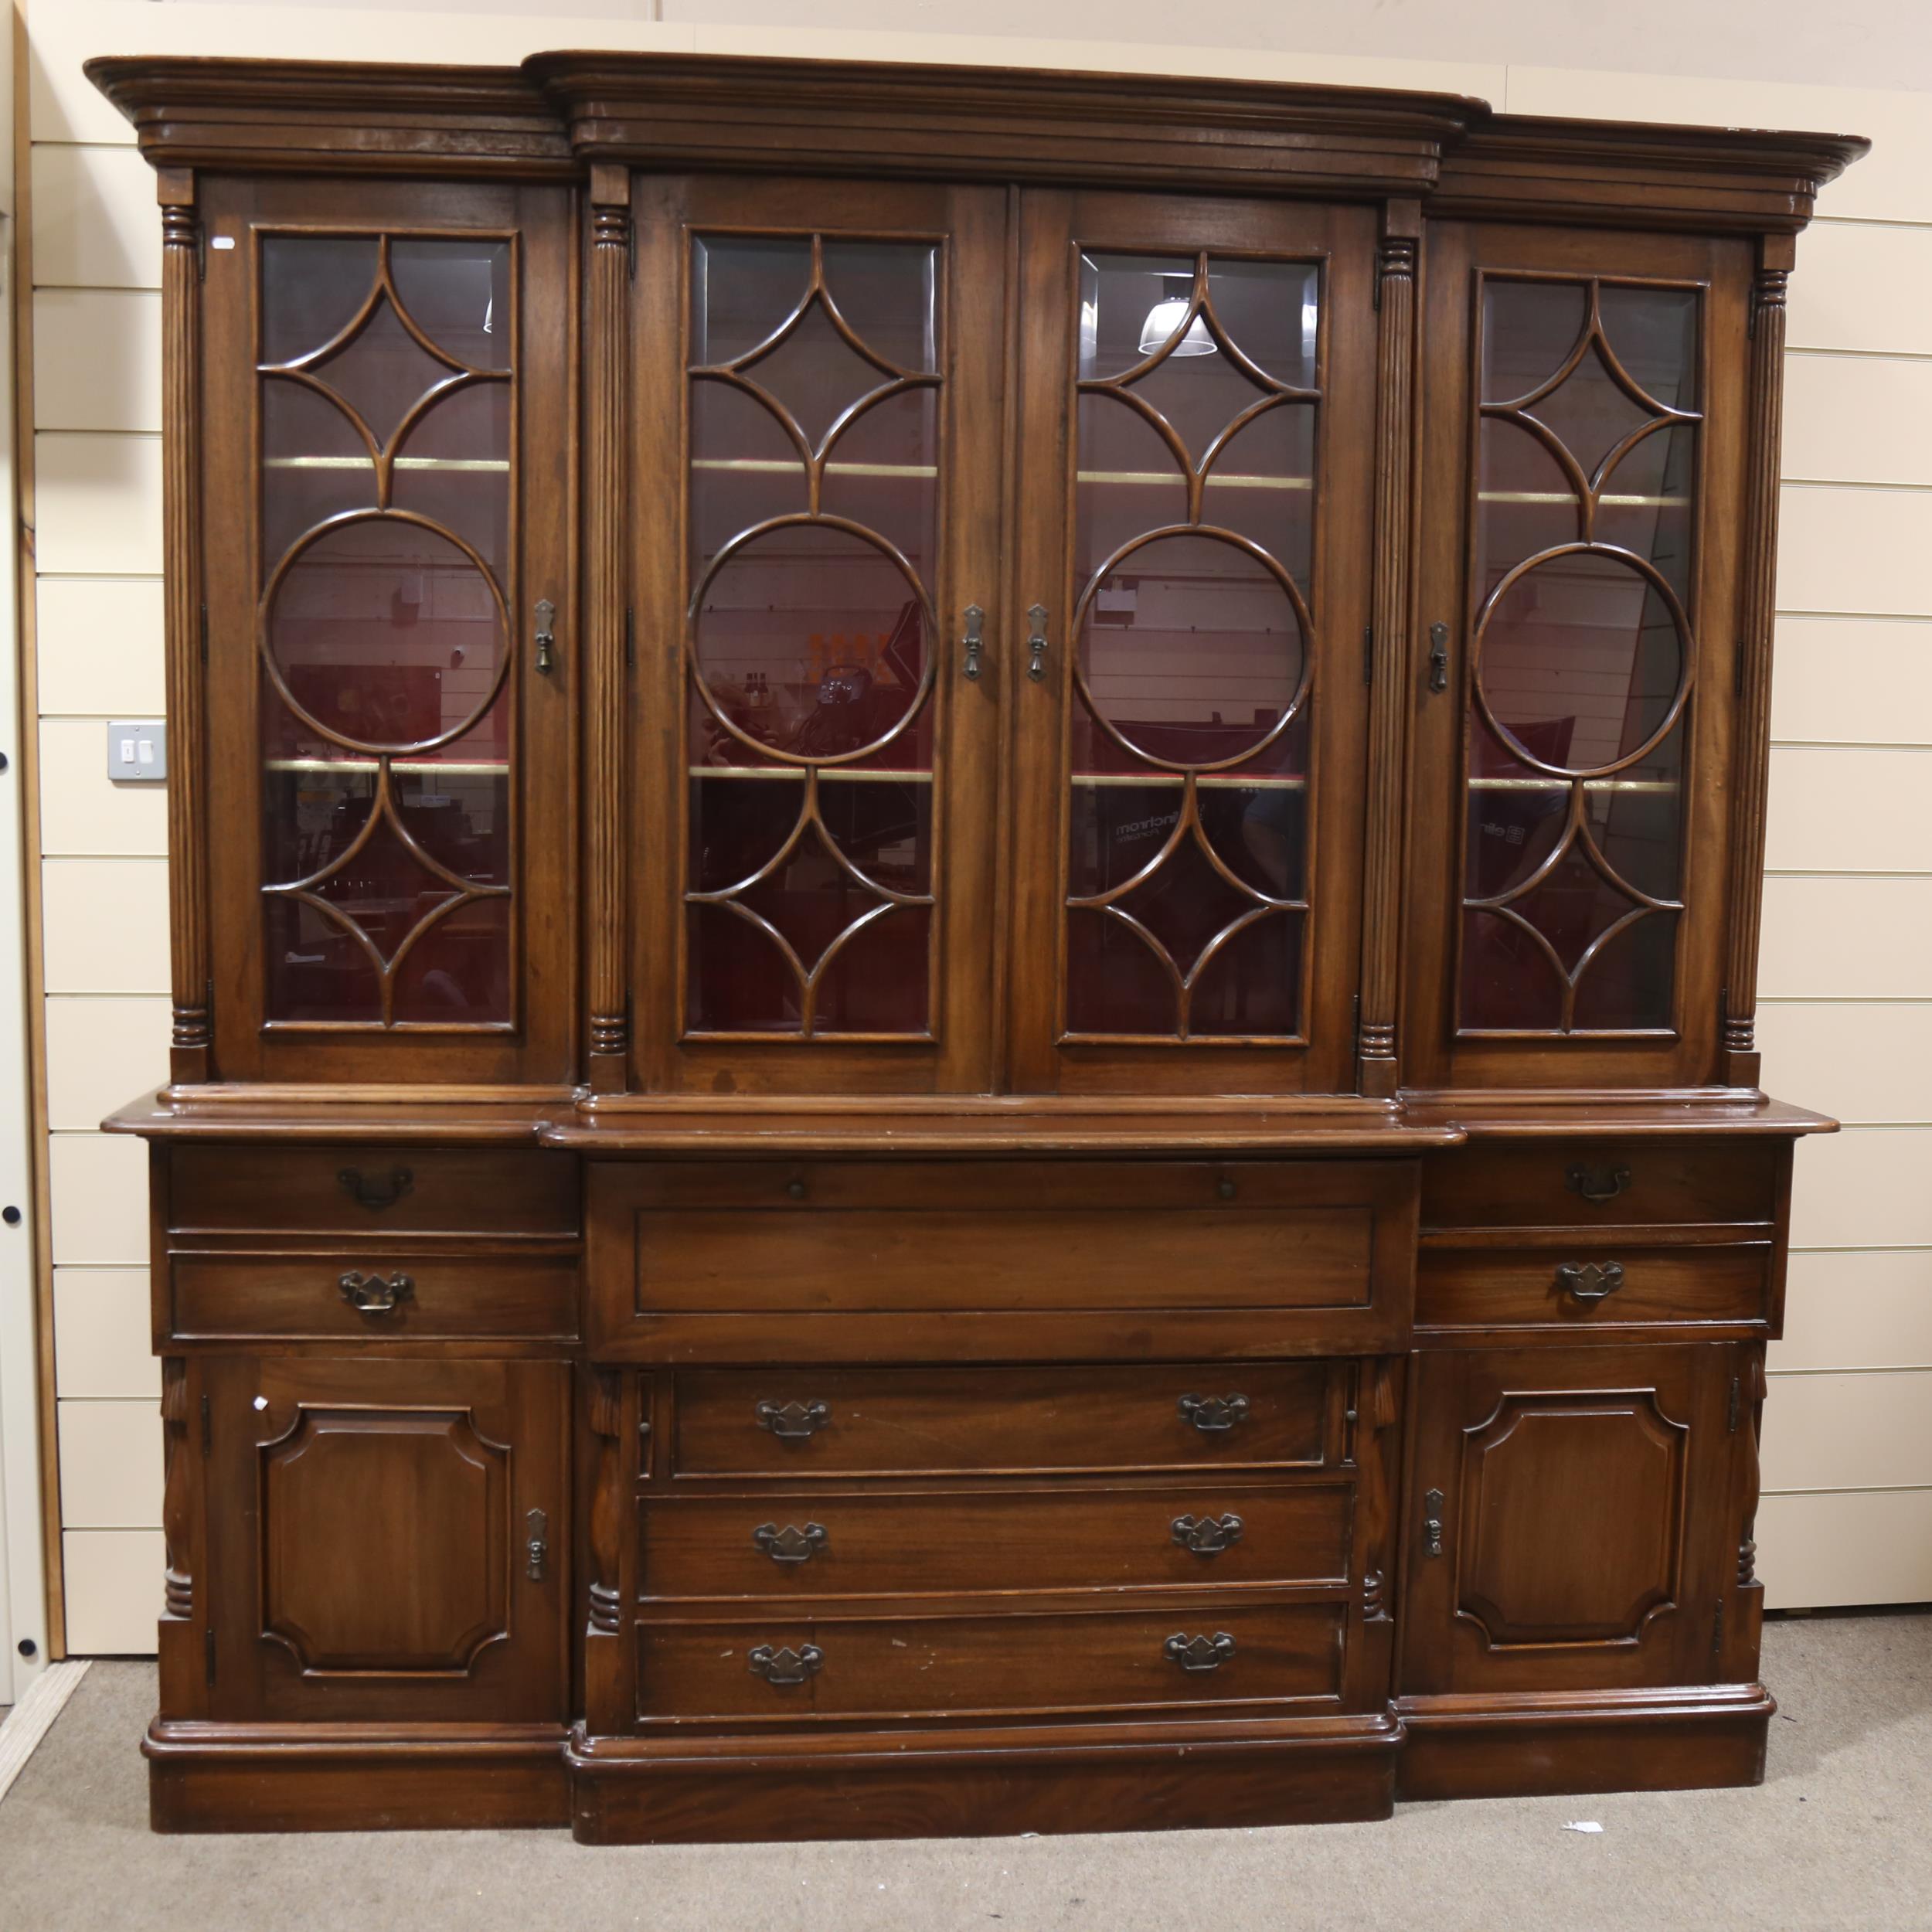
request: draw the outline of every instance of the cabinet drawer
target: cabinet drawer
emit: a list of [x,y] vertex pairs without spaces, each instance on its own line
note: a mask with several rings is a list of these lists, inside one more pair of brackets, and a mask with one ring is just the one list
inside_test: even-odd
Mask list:
[[783,1600],[910,1594],[961,1594],[1346,1582],[1353,1486],[1342,1481],[1267,1487],[1216,1486],[1212,1479],[1144,1489],[1073,1486],[1021,1491],[886,1492],[772,1492],[749,1496],[655,1498],[640,1505],[641,1590],[645,1600],[727,1597]]
[[175,1338],[291,1338],[394,1339],[413,1338],[571,1338],[577,1331],[577,1264],[571,1257],[501,1257],[359,1250],[309,1254],[177,1253],[171,1260],[172,1332]]
[[1769,1320],[1772,1245],[1767,1242],[1719,1246],[1559,1247],[1424,1250],[1420,1258],[1417,1289],[1417,1326],[1482,1328],[1532,1325],[1566,1330],[1602,1325],[1766,1322]]
[[403,1233],[568,1234],[580,1226],[578,1168],[574,1156],[544,1150],[335,1145],[265,1148],[223,1144],[183,1145],[173,1151],[169,1171],[168,1225],[175,1230],[349,1233],[383,1235]]
[[[770,1719],[1190,1705],[1251,1699],[1334,1699],[1339,1697],[1345,1610],[1338,1604],[1215,1605],[1209,1602],[1176,1610],[881,1619],[803,1618],[777,1613],[726,1624],[638,1625],[640,1717]],[[1173,1639],[1203,1641],[1187,1661],[1213,1667],[1189,1668],[1168,1651]],[[1214,1639],[1227,1638],[1216,1662]]]
[[1117,1468],[1316,1467],[1337,1456],[1352,1363],[1300,1362],[1121,1368],[699,1370],[675,1376],[671,1473],[681,1477],[838,1477]]
[[1395,1343],[1406,1321],[1413,1267],[1413,1162],[951,1163],[878,1162],[597,1168],[592,1179],[591,1281],[597,1342],[664,1360],[743,1359],[749,1348],[802,1360],[926,1353],[971,1359],[1172,1352],[1174,1338],[1206,1353],[1366,1352]]
[[1423,1164],[1421,1219],[1427,1228],[1621,1226],[1694,1223],[1765,1223],[1774,1219],[1790,1148],[1786,1141],[1713,1142],[1685,1138],[1670,1141],[1543,1142],[1478,1145],[1428,1157]]

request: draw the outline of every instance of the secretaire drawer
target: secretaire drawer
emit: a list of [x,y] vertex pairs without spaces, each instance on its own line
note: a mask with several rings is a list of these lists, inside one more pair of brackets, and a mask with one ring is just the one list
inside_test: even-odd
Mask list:
[[1565,1331],[1608,1324],[1765,1323],[1770,1319],[1773,1250],[1769,1240],[1760,1243],[1711,1245],[1567,1247],[1424,1250],[1419,1266],[1416,1319],[1418,1329],[1541,1326]]
[[723,1597],[794,1601],[818,1598],[1345,1583],[1349,1574],[1353,1482],[1336,1479],[1269,1486],[1220,1484],[1209,1476],[1198,1481],[1130,1488],[1062,1484],[1049,1488],[900,1492],[778,1489],[745,1496],[655,1497],[640,1504],[641,1597],[645,1601]]
[[994,1360],[1079,1352],[1107,1356],[1188,1353],[1363,1352],[1395,1343],[1406,1327],[1413,1267],[1414,1164],[1408,1162],[951,1162],[878,1161],[597,1165],[592,1169],[590,1266],[596,1341],[664,1361],[744,1359],[752,1347],[797,1360],[926,1354]]
[[1217,1605],[1211,1600],[1177,1610],[869,1619],[802,1617],[776,1609],[760,1617],[723,1623],[638,1625],[640,1718],[773,1719],[1145,1707],[1247,1700],[1335,1699],[1341,1692],[1345,1607],[1338,1603]]
[[197,1143],[175,1148],[169,1165],[168,1224],[179,1232],[239,1230],[277,1233],[568,1234],[580,1223],[578,1164],[572,1155],[537,1149],[312,1145],[284,1147]]
[[1790,1154],[1788,1141],[1717,1141],[1686,1136],[1672,1141],[1484,1142],[1430,1155],[1423,1163],[1421,1218],[1423,1228],[1619,1226],[1698,1223],[1764,1223],[1774,1219]]
[[1354,1363],[1308,1362],[1126,1367],[1082,1366],[1026,1369],[961,1369],[690,1370],[669,1377],[673,1406],[669,1472],[678,1478],[831,1478],[1143,1468],[1319,1467],[1338,1458]]
[[389,1255],[373,1248],[332,1253],[176,1253],[171,1260],[172,1333],[178,1338],[571,1338],[577,1333],[577,1263],[570,1257],[503,1257],[409,1251]]

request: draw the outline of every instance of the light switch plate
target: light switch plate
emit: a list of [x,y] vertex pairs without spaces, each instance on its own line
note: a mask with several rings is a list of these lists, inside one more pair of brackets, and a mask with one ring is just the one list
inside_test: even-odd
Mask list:
[[165,721],[151,719],[139,721],[112,721],[107,724],[107,773],[111,781],[148,783],[164,781],[167,776],[166,727]]

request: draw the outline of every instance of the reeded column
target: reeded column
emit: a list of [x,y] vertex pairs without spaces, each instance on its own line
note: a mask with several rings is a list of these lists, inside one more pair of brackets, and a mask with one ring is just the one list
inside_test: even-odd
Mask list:
[[1410,512],[1413,436],[1414,291],[1420,219],[1419,203],[1400,200],[1387,205],[1377,257],[1378,384],[1369,711],[1361,995],[1357,1048],[1359,1090],[1365,1095],[1387,1098],[1398,1084],[1396,1023],[1403,850],[1403,768],[1410,592]]
[[1723,1020],[1723,1080],[1733,1087],[1757,1087],[1761,1061],[1754,1039],[1770,744],[1770,705],[1780,488],[1779,464],[1787,281],[1795,252],[1793,236],[1764,237],[1750,295],[1750,355],[1747,382],[1748,434],[1734,758],[1735,785],[1730,928]]
[[625,679],[624,462],[625,368],[631,221],[629,174],[623,167],[599,163],[590,171],[591,241],[586,371],[585,552],[587,633],[585,743],[586,851],[589,1080],[594,1093],[621,1091],[626,1087],[629,1039],[624,949],[627,933],[622,867],[624,777],[623,714]]

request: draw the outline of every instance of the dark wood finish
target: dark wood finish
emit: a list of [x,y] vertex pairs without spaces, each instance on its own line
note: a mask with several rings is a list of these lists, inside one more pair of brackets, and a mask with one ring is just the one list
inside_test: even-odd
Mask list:
[[[224,1715],[265,1720],[562,1722],[567,1699],[570,1494],[566,1371],[550,1364],[409,1362],[238,1355],[209,1359],[199,1370],[207,1431],[202,1474],[211,1498],[207,1622],[213,1678]],[[529,1574],[527,1514],[545,1513],[548,1551],[540,1577]]]
[[[1288,1467],[1321,1468],[1340,1461],[1342,1449],[1332,1424],[1345,1388],[1342,1364],[1304,1362],[1081,1369],[927,1369],[881,1370],[817,1369],[802,1376],[775,1369],[682,1371],[671,1379],[672,1420],[666,1425],[665,1474],[680,1478],[758,1477],[777,1479],[990,1472],[1192,1468],[1233,1471]],[[784,1440],[761,1425],[757,1409],[762,1401],[825,1403],[827,1425],[808,1435]],[[1196,1427],[1179,1406],[1186,1395],[1242,1399],[1243,1407],[1226,1429]]]
[[[404,1339],[484,1338],[573,1339],[577,1330],[577,1262],[571,1256],[529,1256],[510,1259],[374,1244],[297,1255],[277,1253],[175,1253],[171,1264],[170,1333],[177,1339],[243,1341],[267,1337],[382,1342]],[[359,1306],[344,1293],[345,1275],[407,1284],[390,1305]]]
[[668,1843],[1058,1833],[1117,1830],[1128,1815],[1148,1830],[1378,1819],[1389,1815],[1398,1732],[1386,1717],[1354,1717],[1015,1727],[716,1740],[675,1735],[638,1740],[578,1740],[572,1747],[575,1836],[586,1843]]
[[[1757,1090],[1754,981],[1763,859],[1784,297],[1817,191],[1865,148],[1855,138],[1522,118],[1447,96],[1151,77],[553,53],[515,68],[98,60],[89,68],[158,167],[162,247],[170,786],[172,1082],[107,1123],[150,1139],[154,1340],[162,1358],[161,1713],[145,1744],[157,1830],[562,1826],[592,1843],[1257,1825],[1383,1816],[1414,1797],[1752,1784],[1770,1713],[1754,1540],[1765,1345],[1779,1332],[1794,1144],[1832,1124]],[[263,244],[286,233],[503,240],[514,277],[461,325],[503,352],[443,353],[390,280],[386,243],[362,316],[315,319],[325,374],[386,300],[432,367],[512,395],[502,732],[454,771],[439,740],[264,722],[281,674],[260,558],[269,512],[360,457],[268,444]],[[702,385],[737,386],[780,454],[703,457],[822,531],[833,443],[801,429],[783,351],[817,322],[884,392],[937,391],[937,446],[856,461],[869,487],[930,485],[935,534],[911,590],[931,724],[930,808],[877,831],[876,864],[910,883],[882,893],[824,818],[815,776],[780,852],[699,885],[708,825],[690,777],[848,757],[807,634],[821,618],[784,600],[713,597],[726,540],[692,506]],[[1537,750],[1470,724],[1475,656],[1488,647],[1499,555],[1617,560],[1596,519],[1611,505],[1684,519],[1662,547],[1691,646],[1669,699],[1684,762],[1614,785],[1655,725],[1661,628],[1642,621],[1621,716],[1535,682],[1565,621],[1518,628]],[[1478,794],[1566,798],[1570,900],[1607,887],[1676,919],[1641,1028],[1582,1031],[1585,961],[1544,1017],[1492,954],[1488,1005],[1464,1003],[1464,917],[1526,899],[1537,880],[1471,888],[1464,805]],[[380,856],[345,896],[418,937],[451,910],[509,900],[502,988],[396,1025],[395,962],[373,954],[382,1022],[329,1023],[329,957],[270,951],[264,888],[349,934],[317,893],[366,821],[386,836],[457,825],[434,886],[384,884]],[[874,1035],[819,1028],[804,959],[867,894],[931,918],[920,1025]],[[1142,573],[1155,587],[1141,635],[1076,670],[1091,484],[1110,497],[1117,589],[1157,533],[1236,549],[1274,572],[1308,676],[1283,682],[1287,624],[1206,565]],[[1175,1025],[1144,1034],[1076,1030],[1071,917],[1143,918]],[[793,960],[796,1011],[707,1019],[686,920],[723,906],[755,926],[764,886]],[[1584,304],[1573,361],[1532,394],[1483,386],[1485,290],[1567,282]],[[790,237],[801,270],[763,346],[714,361],[699,237]],[[1621,487],[1529,418],[1595,355],[1616,454],[1694,418],[1695,471]],[[1260,920],[1303,921],[1292,1029],[1204,1036],[1259,1006],[1245,980],[1197,1026],[1193,981]],[[936,248],[928,361],[906,364],[836,309],[894,238]],[[440,667],[381,631],[422,604],[310,611],[353,709]],[[713,701],[693,733],[689,670],[713,608],[778,670],[777,727],[756,733]],[[1163,412],[1216,355],[1229,420],[1308,427],[1308,454],[1218,471]],[[1301,344],[1256,357],[1224,275],[1270,262],[1316,270]],[[1607,291],[1687,293],[1696,306],[1695,395],[1667,325],[1635,352],[1665,370],[1661,401],[1612,348]],[[1173,474],[1134,466],[1082,480],[1082,400],[1136,414]],[[1111,315],[1083,359],[1083,253],[1133,256],[1151,305]],[[1539,440],[1563,486],[1484,481],[1479,438],[1497,425]],[[1107,872],[1176,803],[1171,838],[1196,838],[1194,875]],[[267,871],[266,827],[336,853],[313,876]],[[1109,817],[1085,784],[1166,787]],[[1549,829],[1532,808],[1495,814],[1506,844]],[[382,445],[351,406],[389,495],[402,433]]]
[[[809,1600],[992,1594],[1002,1598],[1045,1591],[1190,1587],[1211,1593],[1240,1587],[1304,1582],[1345,1583],[1350,1570],[1350,1483],[1250,1488],[1208,1481],[1148,1488],[1107,1484],[981,1491],[761,1491],[750,1496],[649,1498],[640,1508],[638,1532],[643,1600],[654,1605],[678,1599],[747,1598],[784,1605]],[[780,1560],[755,1538],[758,1529],[797,1527],[809,1521],[825,1532],[804,1557]],[[1173,1531],[1179,1519],[1209,1522],[1198,1550]],[[1230,1516],[1238,1519],[1232,1532],[1217,1528]]]
[[1417,1330],[1528,1328],[1560,1332],[1641,1325],[1764,1325],[1769,1321],[1773,1247],[1768,1238],[1754,1245],[1691,1243],[1662,1248],[1607,1240],[1593,1233],[1589,1242],[1505,1249],[1424,1250],[1419,1265],[1416,1313]]
[[548,1152],[349,1145],[277,1148],[262,1145],[184,1146],[172,1153],[167,1181],[168,1226],[175,1234],[217,1231],[334,1233],[381,1243],[396,1235],[492,1233],[542,1236],[573,1234],[581,1224],[577,1167],[566,1157]]

